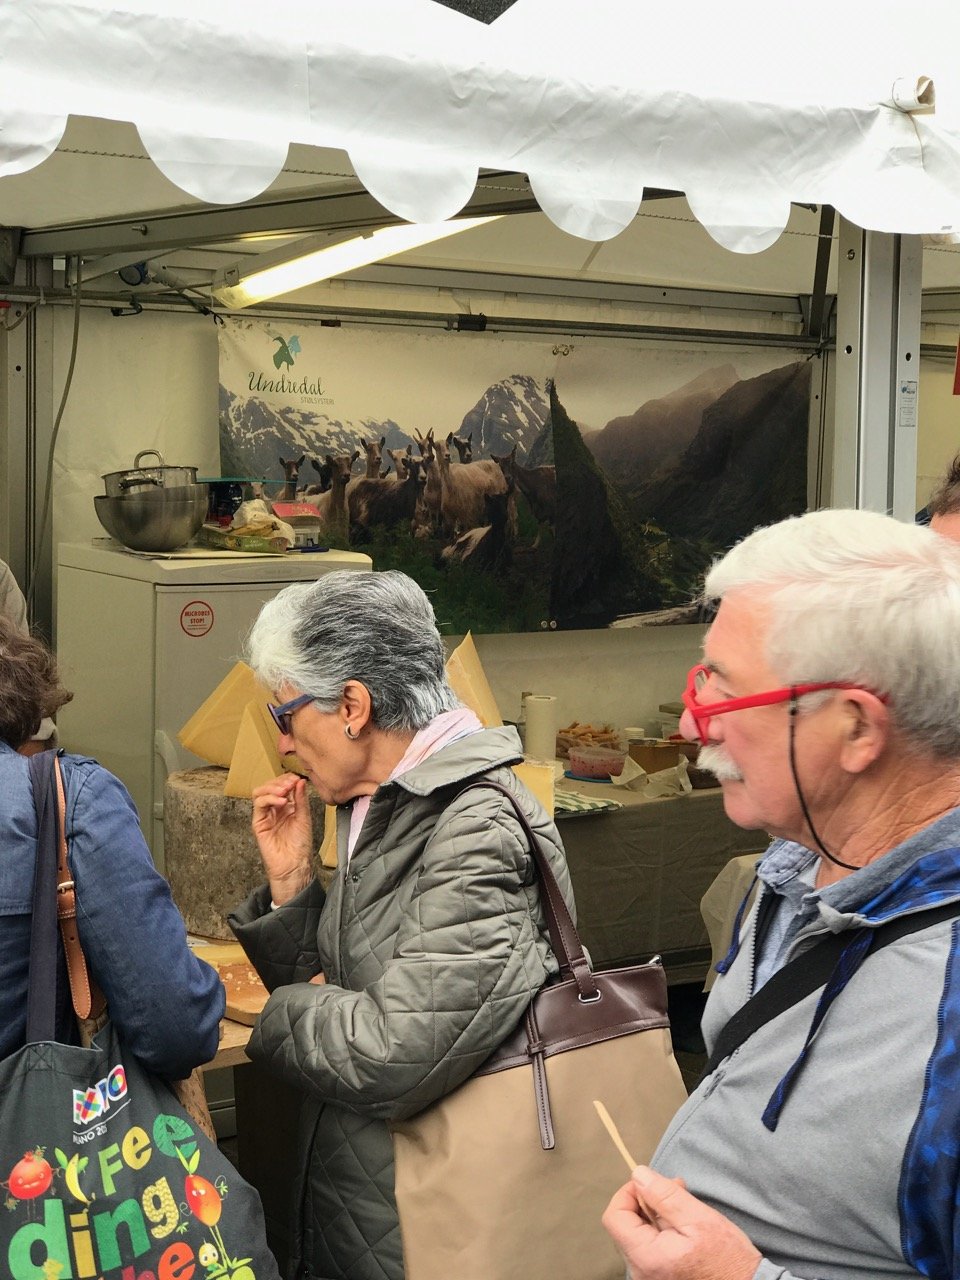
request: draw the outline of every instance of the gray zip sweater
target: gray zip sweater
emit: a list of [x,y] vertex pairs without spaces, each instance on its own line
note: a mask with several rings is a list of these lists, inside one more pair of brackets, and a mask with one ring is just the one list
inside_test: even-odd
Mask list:
[[[786,937],[785,962],[829,932],[849,932],[851,941],[829,982],[757,1031],[700,1085],[674,1119],[651,1163],[666,1176],[683,1175],[692,1192],[738,1223],[764,1255],[754,1280],[872,1280],[921,1276],[952,1280],[960,1267],[960,1016],[958,922],[947,920],[919,930],[870,955],[862,933],[893,918],[956,900],[960,917],[960,810],[955,810],[877,860],[819,893],[811,889]],[[765,882],[741,934],[722,963],[702,1021],[708,1050],[727,1021],[753,993],[757,948],[756,929],[760,899],[776,891]],[[759,866],[761,881],[801,872],[814,856],[799,846],[777,841]]]

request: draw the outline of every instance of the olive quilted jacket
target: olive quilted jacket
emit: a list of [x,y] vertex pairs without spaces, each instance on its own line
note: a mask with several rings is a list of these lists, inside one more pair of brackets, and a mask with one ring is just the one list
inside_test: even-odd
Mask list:
[[[494,790],[459,792],[481,773],[513,789],[542,843],[571,911],[574,903],[562,847],[554,824],[508,767],[521,756],[515,731],[496,727],[457,740],[375,794],[349,864],[345,857],[349,807],[338,814],[339,870],[326,898],[316,883],[284,907],[270,912],[268,891],[262,887],[230,918],[235,933],[272,993],[253,1033],[249,1055],[302,1090],[299,1215],[291,1274],[302,1280],[401,1280],[403,1272],[388,1121],[413,1115],[466,1080],[517,1024],[535,991],[558,969],[546,933],[531,857],[509,802]],[[327,985],[307,983],[321,969]]]

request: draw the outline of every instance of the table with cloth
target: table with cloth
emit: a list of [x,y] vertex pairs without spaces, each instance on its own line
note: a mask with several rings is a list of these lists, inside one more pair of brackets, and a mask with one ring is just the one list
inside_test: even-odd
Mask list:
[[608,812],[556,814],[576,895],[579,933],[597,969],[614,967],[660,953],[671,983],[702,982],[707,976],[711,955],[711,942],[701,911],[701,900],[724,866],[744,853],[758,856],[770,841],[763,831],[744,831],[726,818],[720,788],[699,790],[668,798],[645,800],[641,794],[607,783],[591,783],[563,778],[557,784],[558,794],[571,791],[591,799],[618,801],[623,807]]

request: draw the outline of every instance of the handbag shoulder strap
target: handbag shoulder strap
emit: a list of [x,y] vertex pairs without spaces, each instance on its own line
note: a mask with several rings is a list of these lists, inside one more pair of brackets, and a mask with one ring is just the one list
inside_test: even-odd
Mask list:
[[526,815],[512,791],[506,786],[491,779],[483,779],[471,783],[458,793],[458,798],[471,790],[488,789],[497,791],[507,799],[524,834],[538,874],[543,892],[543,904],[553,951],[559,962],[561,974],[571,976],[577,984],[580,999],[587,1002],[601,997],[575,926],[555,876]]
[[52,770],[56,789],[57,813],[57,913],[65,954],[74,1011],[78,1019],[97,1018],[105,1007],[105,998],[95,983],[91,982],[77,927],[76,893],[68,862],[66,834],[66,812],[63,780],[58,753],[50,753],[54,756]]
[[[848,931],[830,935],[793,959],[776,972],[726,1023],[719,1034],[701,1078],[705,1078],[727,1057],[763,1026],[825,984],[831,976],[842,953],[856,935]],[[960,902],[954,901],[933,909],[912,912],[875,927],[868,956],[903,937],[944,920],[960,917]]]
[[42,752],[29,757],[28,765],[37,819],[37,836],[31,922],[27,1001],[26,1044],[54,1040],[56,1036],[57,936],[57,811],[53,796],[51,752]]

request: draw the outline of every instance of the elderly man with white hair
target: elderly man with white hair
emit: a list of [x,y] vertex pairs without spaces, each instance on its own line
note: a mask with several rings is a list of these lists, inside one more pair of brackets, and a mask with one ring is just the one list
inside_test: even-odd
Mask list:
[[612,1199],[603,1221],[627,1258],[630,1280],[858,1280],[960,1274],[960,551],[932,530],[869,512],[833,510],[813,513],[758,530],[722,558],[707,575],[704,593],[720,605],[687,686],[682,730],[703,745],[699,761],[719,776],[727,815],[741,826],[768,830],[775,839],[758,867],[758,896],[721,965],[702,1023],[711,1059],[704,1079],[676,1117],[654,1156]]

